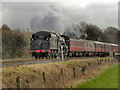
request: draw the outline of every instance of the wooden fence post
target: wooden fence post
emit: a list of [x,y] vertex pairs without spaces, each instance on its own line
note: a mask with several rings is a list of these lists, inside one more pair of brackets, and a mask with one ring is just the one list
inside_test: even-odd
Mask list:
[[61,69],[61,76],[63,76],[63,69]]
[[105,57],[105,61],[106,63],[106,59]]
[[88,61],[88,65],[90,68],[90,63]]
[[100,58],[100,66],[102,64],[102,60]]
[[73,67],[73,75],[75,78],[75,67]]
[[42,72],[43,76],[44,84],[46,82],[45,73],[44,71],[43,74]]
[[108,57],[108,61],[109,63],[109,59]]
[[84,77],[84,75],[85,67],[87,66],[83,66],[82,69],[82,73]]
[[71,90],[73,90],[73,87],[71,85]]
[[98,60],[97,62],[98,66],[100,64]]
[[16,79],[17,85],[18,90],[20,90],[20,79],[19,75]]

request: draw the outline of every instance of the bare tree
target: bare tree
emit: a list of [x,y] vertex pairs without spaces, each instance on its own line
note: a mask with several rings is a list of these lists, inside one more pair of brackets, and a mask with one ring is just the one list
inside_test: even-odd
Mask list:
[[8,26],[7,24],[3,24],[2,26],[2,30],[11,30]]
[[102,30],[97,26],[92,24],[88,24],[86,28],[87,38],[85,39],[91,40],[98,41],[100,36],[101,36],[101,34]]
[[87,36],[86,29],[88,24],[85,22],[81,22],[80,25],[81,29],[80,30],[81,34],[81,38],[85,39]]
[[116,28],[114,27],[109,27],[105,29],[104,30],[102,33],[102,35],[101,40],[105,42],[112,43],[116,43],[117,44],[119,40],[118,39],[119,36],[118,35],[120,31]]

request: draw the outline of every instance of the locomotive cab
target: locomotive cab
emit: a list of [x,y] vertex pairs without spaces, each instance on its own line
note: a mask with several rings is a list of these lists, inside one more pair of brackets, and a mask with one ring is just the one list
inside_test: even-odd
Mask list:
[[70,42],[71,44],[70,39],[68,36],[62,35],[60,36],[63,37],[65,41],[65,45],[66,43],[65,47],[66,45],[65,52],[67,54],[67,58],[69,56],[70,48]]
[[60,36],[63,37],[64,37],[66,45],[68,46],[68,49],[70,49],[70,40],[68,36],[62,35]]

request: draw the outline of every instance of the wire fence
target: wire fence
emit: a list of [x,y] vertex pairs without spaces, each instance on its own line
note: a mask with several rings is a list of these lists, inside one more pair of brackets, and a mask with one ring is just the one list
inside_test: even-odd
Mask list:
[[[80,67],[80,69],[77,67],[73,66],[72,70],[70,71],[72,71],[71,74],[72,74],[71,78],[74,79],[74,78],[82,76],[81,79],[83,76],[83,79],[86,75],[87,76],[85,72],[90,70],[91,69],[92,71],[93,67],[95,69],[97,67],[99,67],[106,64],[113,64],[119,61],[115,60],[117,59],[109,58],[104,58],[106,59],[103,58],[98,60],[97,59],[96,63],[93,64],[93,62],[89,62],[86,64]],[[21,82],[20,82],[22,78],[19,76],[17,76],[16,79],[16,86],[18,89],[18,90],[22,87]],[[46,76],[47,78],[46,72],[42,72],[42,80],[45,85],[47,83],[47,79]],[[62,69],[61,67],[60,72],[58,76],[61,77],[67,78],[66,77],[65,72],[63,67]],[[70,87],[73,88],[73,86]],[[79,76],[78,74],[79,72]],[[53,76],[54,78],[54,75]]]

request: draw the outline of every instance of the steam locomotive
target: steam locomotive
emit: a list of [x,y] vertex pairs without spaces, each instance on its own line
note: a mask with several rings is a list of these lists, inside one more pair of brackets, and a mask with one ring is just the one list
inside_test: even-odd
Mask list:
[[77,40],[79,39],[71,39],[67,36],[58,34],[58,33],[51,32],[45,31],[40,31],[38,32],[37,32],[33,34],[31,39],[30,42],[30,52],[32,53],[32,57],[33,55],[37,60],[37,58],[41,59],[39,58],[61,58],[62,56],[61,57],[62,52],[60,51],[63,51],[63,56],[66,57],[83,56],[108,56],[111,52],[113,55],[114,56],[117,51],[118,53],[118,47],[120,47],[116,44],[106,43],[95,41],[81,39]]

